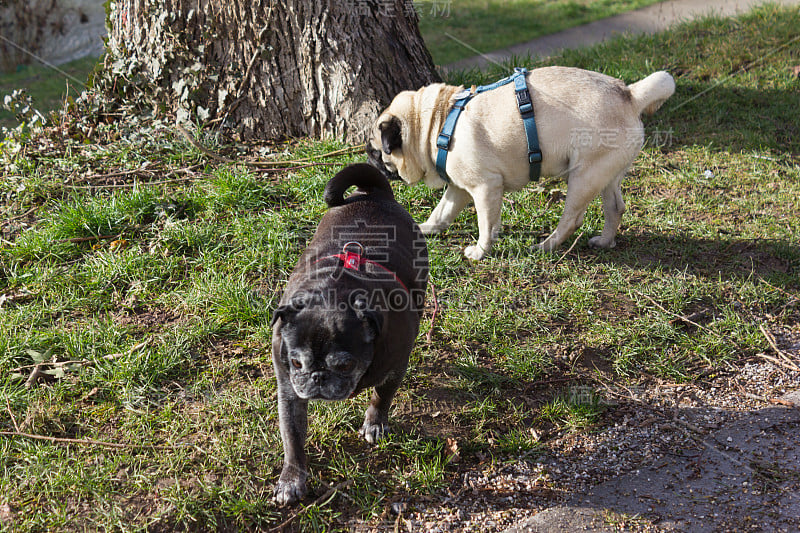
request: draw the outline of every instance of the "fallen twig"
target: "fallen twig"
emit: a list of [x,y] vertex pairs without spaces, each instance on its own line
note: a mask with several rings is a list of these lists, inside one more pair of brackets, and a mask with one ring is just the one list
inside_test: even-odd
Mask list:
[[152,168],[155,163],[149,162],[144,165],[136,169],[122,170],[115,171],[103,174],[97,174],[86,176],[79,178],[82,180],[98,179],[102,179],[114,177],[120,177],[138,173],[141,172],[153,172]]
[[68,238],[57,241],[63,243],[69,242],[70,243],[76,244],[98,240],[102,240],[115,239],[119,238],[122,234],[115,234],[111,235],[101,235],[86,237]]
[[[74,185],[70,184],[64,186],[71,189],[94,189],[131,187],[145,185],[155,185],[194,180],[196,176],[186,176],[188,177],[167,179],[155,181],[137,181],[121,183],[101,184]],[[137,172],[142,169],[135,170],[117,174],[113,173],[104,175],[93,175],[80,178],[84,181],[120,175],[132,174]],[[169,176],[181,173],[193,173],[192,170],[200,166],[202,166],[198,164],[169,171],[163,175]]]
[[788,370],[795,371],[800,371],[800,370],[797,366],[766,354],[757,354],[757,357],[764,359],[778,366]]
[[210,150],[201,144],[195,139],[191,135],[182,125],[178,124],[176,128],[193,147],[209,157],[220,162],[227,163],[241,163],[248,164],[245,162],[239,162],[220,155]]
[[[31,368],[33,369],[25,383],[25,388],[30,388],[42,375],[45,368],[62,368],[69,365],[84,366],[93,365],[97,361],[81,360],[71,360],[67,361],[43,361],[35,364],[18,367],[10,370],[11,373],[18,372]],[[133,353],[148,345],[149,339],[134,346],[127,351],[122,353],[118,353],[108,354],[99,359],[103,360],[113,360]]]
[[722,337],[718,333],[711,330],[692,320],[685,316],[672,312],[668,310],[658,303],[651,297],[637,290],[633,291],[650,301],[654,305],[661,311],[674,317],[677,319],[694,326],[698,328],[713,334],[718,337]]
[[19,432],[19,427],[16,420],[15,416],[12,410],[10,404],[8,396],[6,399],[7,409],[10,416],[13,424],[16,431]]
[[436,293],[435,286],[432,282],[430,284],[432,292],[433,302],[433,311],[430,326],[428,331],[426,335],[426,342],[429,343],[431,342],[434,328],[435,321],[438,315],[439,309],[438,299]]
[[277,166],[289,164],[299,164],[318,160],[336,156],[363,152],[363,146],[357,146],[353,147],[347,147],[322,154],[317,156],[313,156],[292,160],[275,161],[259,160],[248,162],[250,164],[257,166]]
[[[794,371],[800,371],[800,367],[797,366],[789,355],[782,351],[777,345],[777,343],[773,335],[761,324],[759,324],[759,329],[778,356],[784,360],[784,364],[780,365]],[[769,357],[762,354],[759,355],[766,358]],[[774,362],[774,358],[768,358]]]
[[268,533],[276,533],[282,530],[311,508],[319,505],[324,501],[332,497],[337,492],[349,486],[354,482],[351,480],[345,480],[330,488],[313,502],[292,514],[289,518],[274,528],[270,529]]
[[57,443],[100,446],[119,449],[159,449],[170,450],[186,448],[186,446],[162,445],[132,444],[118,443],[88,439],[59,438],[45,435],[33,434],[17,431],[0,431],[0,436],[11,437],[18,437]]
[[154,181],[132,182],[110,184],[94,185],[85,185],[81,186],[77,185],[70,185],[67,187],[74,189],[103,189],[122,188],[139,186],[144,185],[159,185],[180,182],[190,181],[196,179],[194,176]]
[[43,368],[41,364],[37,364],[27,379],[24,385],[25,388],[31,388],[38,380],[42,376],[43,372],[42,368]]
[[20,219],[25,217],[40,207],[38,206],[33,206],[32,208],[22,214],[7,218],[6,219],[2,221],[2,225],[5,225],[15,220]]
[[34,297],[34,294],[29,292],[23,288],[21,292],[15,292],[3,294],[0,294],[0,308],[2,308],[5,303],[12,303],[21,302]]
[[[647,299],[661,311],[673,317],[698,328],[717,337],[719,339],[730,343],[739,350],[741,350],[740,346],[732,340],[726,338],[717,332],[710,329],[696,322],[685,316],[672,312],[668,310],[658,303],[651,297],[635,289],[634,292]],[[729,368],[733,368],[729,362],[724,361]]]
[[554,263],[553,263],[552,267],[554,267],[560,263],[572,250],[576,245],[578,241],[584,234],[584,232],[581,232],[576,238],[573,242],[572,244],[562,256]]
[[[77,244],[99,240],[119,239],[123,234],[121,231],[120,233],[108,235],[100,235],[84,237],[67,238],[59,240],[58,242],[63,243],[70,243]],[[138,225],[127,228],[126,227],[126,231],[131,230],[139,230],[148,227],[147,225]]]
[[317,166],[338,166],[340,163],[324,162],[313,162],[305,164],[287,167],[283,167],[261,168],[257,169],[261,172],[287,172],[295,170]]
[[796,404],[792,402],[789,401],[776,398],[772,398],[774,399],[769,399],[769,403],[774,404],[800,409],[800,404]]
[[[62,368],[69,365],[88,366],[94,364],[94,361],[84,360],[69,360],[67,361],[44,361],[36,364],[26,365],[12,369],[11,372],[18,372],[26,369],[40,367]],[[128,354],[116,353],[114,354],[109,354],[100,358],[103,360],[112,360]]]
[[[358,146],[354,147],[347,147],[316,156],[292,160],[276,161],[257,160],[253,161],[243,160],[233,160],[216,153],[203,146],[195,139],[191,135],[182,125],[175,126],[191,145],[209,157],[220,162],[231,164],[238,164],[258,168],[263,171],[277,172],[282,171],[287,171],[314,166],[322,165],[329,166],[337,163],[325,163],[317,160],[344,154],[357,153],[363,151],[363,147]],[[260,167],[276,167],[265,169]]]
[[542,380],[538,380],[532,383],[531,386],[534,386],[550,384],[565,382],[573,381],[583,379],[583,376],[574,375],[576,376],[567,376],[559,378],[553,378]]

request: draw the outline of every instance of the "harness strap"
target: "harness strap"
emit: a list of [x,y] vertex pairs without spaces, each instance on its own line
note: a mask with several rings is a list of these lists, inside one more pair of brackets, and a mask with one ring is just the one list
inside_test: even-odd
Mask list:
[[314,262],[315,264],[324,260],[334,258],[342,261],[345,269],[359,271],[362,265],[369,264],[375,265],[384,271],[392,275],[395,281],[402,286],[405,291],[410,294],[410,292],[406,285],[403,283],[395,273],[383,265],[373,260],[367,258],[359,253],[347,250],[349,245],[359,245],[363,254],[363,248],[359,243],[349,242],[344,245],[342,253],[323,257]]
[[450,181],[446,173],[446,164],[447,154],[450,149],[451,140],[458,118],[468,102],[473,97],[472,93],[468,95],[456,100],[447,116],[442,129],[437,139],[437,145],[438,149],[436,163],[436,168],[439,174],[445,182],[449,183]]
[[515,85],[515,93],[518,107],[524,123],[528,148],[528,157],[530,165],[530,181],[537,181],[540,177],[542,155],[539,145],[532,100],[526,82],[527,68],[515,68],[515,73],[492,84],[478,87],[473,91],[466,90],[456,95],[456,100],[446,118],[436,143],[438,150],[435,164],[438,173],[445,182],[451,183],[446,171],[446,162],[456,124],[461,113],[469,102],[474,96],[483,92],[495,89],[513,81]]
[[531,97],[527,87],[526,76],[527,70],[517,68],[515,71],[517,75],[514,79],[517,104],[522,117],[526,135],[528,151],[528,157],[530,166],[529,177],[530,181],[538,181],[541,171],[542,153],[539,146],[534,110]]

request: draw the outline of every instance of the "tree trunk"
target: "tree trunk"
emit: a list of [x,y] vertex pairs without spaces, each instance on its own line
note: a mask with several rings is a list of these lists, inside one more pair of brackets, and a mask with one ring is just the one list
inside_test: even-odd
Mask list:
[[38,53],[41,42],[45,34],[49,29],[47,24],[57,22],[50,17],[58,9],[55,0],[11,0],[8,2],[0,1],[0,72],[13,72],[16,67],[23,64],[28,64],[32,62],[32,56],[26,52]]
[[418,88],[439,79],[417,28],[418,19],[410,0],[111,0],[106,65],[112,75],[99,84],[128,103],[153,107],[158,112],[174,112],[179,122],[197,120],[231,129],[244,140],[310,136],[319,138],[334,137],[360,143],[373,120],[400,90]]

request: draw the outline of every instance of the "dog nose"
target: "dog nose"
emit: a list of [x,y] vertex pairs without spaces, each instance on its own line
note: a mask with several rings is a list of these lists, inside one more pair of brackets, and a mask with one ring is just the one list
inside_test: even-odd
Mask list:
[[314,372],[311,377],[313,382],[317,385],[319,385],[324,381],[325,377],[323,373],[324,372],[317,371],[319,372]]

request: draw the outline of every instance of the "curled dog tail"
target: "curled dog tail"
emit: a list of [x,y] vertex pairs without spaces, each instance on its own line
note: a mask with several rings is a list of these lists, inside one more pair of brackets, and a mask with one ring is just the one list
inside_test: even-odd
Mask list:
[[356,186],[359,192],[370,194],[377,192],[383,192],[394,198],[393,191],[387,179],[374,166],[364,163],[346,166],[330,180],[324,189],[324,199],[329,208],[342,205],[346,202],[343,194],[352,186]]
[[675,83],[671,75],[664,71],[658,71],[639,81],[628,86],[631,93],[634,106],[638,109],[639,114],[652,114],[675,92]]

